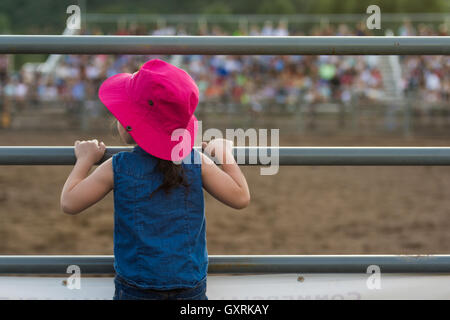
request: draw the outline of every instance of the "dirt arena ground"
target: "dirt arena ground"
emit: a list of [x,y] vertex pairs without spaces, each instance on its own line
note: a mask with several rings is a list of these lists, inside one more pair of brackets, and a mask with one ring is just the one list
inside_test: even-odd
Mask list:
[[[210,254],[416,254],[450,253],[450,167],[306,167],[281,167],[279,173],[273,176],[261,176],[257,167],[243,167],[251,189],[252,200],[249,207],[241,211],[228,208],[206,195],[208,249]],[[0,254],[113,254],[113,198],[112,194],[79,216],[64,215],[59,208],[60,191],[72,167],[65,166],[2,166],[0,170]],[[420,139],[345,137],[289,137],[283,136],[280,145],[318,146],[449,146],[447,139]],[[118,138],[107,134],[99,135],[85,135],[72,132],[16,132],[0,131],[0,145],[73,145],[73,140],[99,138],[109,145],[120,145]]]

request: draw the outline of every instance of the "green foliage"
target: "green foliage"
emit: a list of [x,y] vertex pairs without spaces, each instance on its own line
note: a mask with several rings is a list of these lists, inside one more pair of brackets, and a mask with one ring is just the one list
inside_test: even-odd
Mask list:
[[311,13],[364,13],[369,5],[378,5],[383,13],[403,13],[444,12],[441,10],[445,9],[445,3],[450,2],[447,0],[371,0],[346,0],[342,1],[330,0],[316,0],[311,2]]
[[258,13],[265,14],[292,14],[296,12],[295,7],[292,0],[264,0],[261,5],[258,11]]
[[3,14],[0,14],[0,34],[5,33],[11,32],[10,31],[10,25],[9,20],[7,16]]
[[191,0],[187,1],[181,0],[73,0],[0,0],[0,32],[11,31],[15,33],[52,33],[59,34],[64,29],[67,17],[66,8],[72,4],[79,4],[82,8],[82,12],[97,13],[117,13],[140,14],[150,13],[173,14],[193,14],[197,13],[218,14],[291,14],[300,13],[307,14],[334,13],[338,14],[347,13],[365,13],[368,6],[374,4],[380,6],[382,13],[405,13],[448,12],[450,8],[450,0],[244,0]]
[[230,14],[232,13],[232,9],[226,3],[222,2],[214,2],[214,3],[207,5],[202,11],[202,13],[209,14]]

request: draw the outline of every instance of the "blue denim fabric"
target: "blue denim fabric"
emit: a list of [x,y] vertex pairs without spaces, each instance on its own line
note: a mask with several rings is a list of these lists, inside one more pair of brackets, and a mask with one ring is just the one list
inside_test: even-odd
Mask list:
[[170,290],[184,288],[194,288],[207,277],[208,257],[206,245],[206,224],[204,210],[204,202],[202,186],[200,153],[193,149],[191,153],[186,159],[192,164],[182,163],[189,185],[188,189],[182,186],[174,188],[168,195],[162,190],[157,191],[150,199],[150,194],[160,186],[163,180],[163,175],[156,169],[157,159],[137,146],[130,152],[121,152],[113,155],[114,187],[114,248],[115,260],[114,265],[116,274],[128,284],[141,289]]
[[168,290],[141,289],[128,283],[122,278],[116,274],[115,281],[115,292],[113,300],[208,300],[206,294],[207,284],[207,280],[206,278],[201,281],[193,288],[188,288]]

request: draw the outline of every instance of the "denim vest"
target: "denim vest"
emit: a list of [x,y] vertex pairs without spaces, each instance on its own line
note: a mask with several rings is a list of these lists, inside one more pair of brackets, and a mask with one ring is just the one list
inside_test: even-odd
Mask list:
[[129,283],[143,289],[150,289],[169,290],[177,288],[191,288],[206,277],[208,264],[208,257],[206,245],[206,223],[205,219],[201,172],[201,161],[200,154],[194,148],[189,156],[190,164],[182,163],[189,185],[188,189],[182,186],[175,187],[167,196],[164,190],[157,190],[150,199],[150,194],[162,184],[163,176],[156,168],[157,158],[147,153],[141,147],[137,146],[130,152],[121,152],[114,155],[112,160],[114,176],[114,250],[115,258],[114,265],[116,273]]

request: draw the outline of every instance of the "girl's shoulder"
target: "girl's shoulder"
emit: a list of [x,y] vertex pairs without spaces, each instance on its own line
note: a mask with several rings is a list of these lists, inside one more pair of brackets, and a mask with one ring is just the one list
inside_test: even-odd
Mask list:
[[112,160],[113,164],[116,163],[117,163],[123,159],[126,159],[128,157],[131,152],[129,151],[121,151],[112,155]]
[[122,170],[120,168],[123,162],[122,159],[127,156],[125,155],[129,152],[126,151],[122,151],[112,155],[112,162],[113,172],[120,171]]

